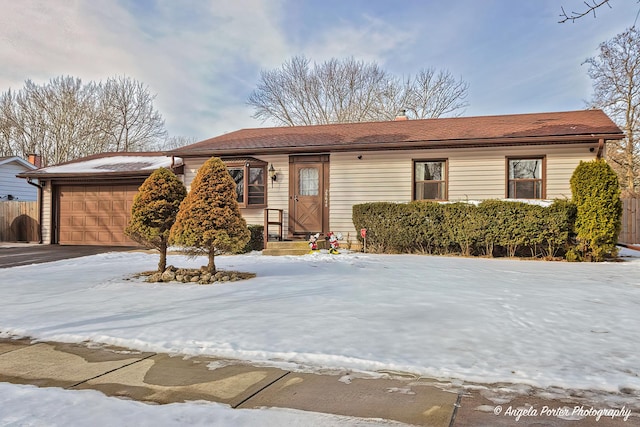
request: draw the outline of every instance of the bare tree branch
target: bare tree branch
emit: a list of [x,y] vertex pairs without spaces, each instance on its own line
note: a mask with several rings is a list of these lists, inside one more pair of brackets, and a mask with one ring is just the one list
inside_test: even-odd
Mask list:
[[406,110],[415,118],[430,118],[456,114],[467,105],[466,100],[468,84],[462,80],[456,80],[448,71],[422,70],[416,76],[400,79],[387,73],[374,62],[368,63],[350,58],[341,60],[335,59],[313,64],[304,56],[295,56],[275,70],[262,71],[258,85],[248,99],[248,104],[255,108],[254,118],[272,121],[276,124],[285,126],[375,121],[393,119],[401,109]]
[[618,125],[625,132],[625,139],[609,144],[607,148],[607,159],[611,162],[614,169],[618,173],[622,187],[633,193],[640,184],[640,117],[640,31],[633,27],[607,41],[600,44],[598,56],[587,59],[585,63],[589,65],[588,75],[592,78],[594,91],[592,106],[603,109]]
[[568,21],[575,22],[575,20],[583,17],[593,12],[594,19],[596,16],[596,9],[606,4],[610,8],[612,7],[609,3],[610,0],[603,0],[601,1],[591,0],[591,3],[583,1],[587,8],[586,10],[581,12],[577,12],[573,11],[569,14],[566,13],[564,7],[560,7],[562,12],[559,16],[562,18],[558,23],[564,23]]

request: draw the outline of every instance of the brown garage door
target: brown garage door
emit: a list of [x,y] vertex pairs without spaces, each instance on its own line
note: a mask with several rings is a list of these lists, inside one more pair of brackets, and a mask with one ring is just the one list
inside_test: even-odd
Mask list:
[[129,219],[133,199],[137,192],[139,184],[130,185],[62,185],[59,189],[59,243],[73,245],[98,245],[131,246],[138,245],[123,234]]

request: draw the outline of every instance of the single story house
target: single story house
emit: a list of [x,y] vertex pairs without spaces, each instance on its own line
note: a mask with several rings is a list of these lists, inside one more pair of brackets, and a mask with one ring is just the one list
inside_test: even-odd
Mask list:
[[[569,180],[578,162],[603,157],[607,141],[623,139],[622,131],[599,109],[565,112],[412,120],[402,116],[394,121],[248,129],[236,131],[199,142],[165,153],[164,165],[180,166],[187,189],[204,161],[213,156],[222,157],[237,185],[237,194],[242,213],[248,224],[282,223],[268,228],[270,234],[282,232],[282,238],[305,238],[311,233],[338,232],[355,240],[356,231],[352,222],[352,206],[359,203],[379,201],[405,202],[424,199],[442,201],[497,199],[550,199],[571,197]],[[88,221],[97,221],[75,214],[80,209],[66,201],[68,197],[100,216],[104,212],[113,212],[114,190],[122,188],[118,201],[125,213],[137,187],[156,165],[152,162],[101,169],[81,170],[77,166],[89,160],[82,160],[23,174],[24,177],[38,178],[43,186],[43,242],[48,243],[89,244],[107,241],[111,244],[126,244],[128,240],[95,238],[102,228],[99,221],[93,234],[87,232]],[[126,217],[117,220],[119,231],[123,229]],[[109,157],[123,154],[103,155],[102,161],[109,162]],[[112,222],[111,234],[115,237],[116,225]],[[100,155],[88,161],[100,161]],[[274,217],[264,215],[275,211]]]
[[17,177],[18,174],[37,169],[37,167],[33,162],[37,161],[36,155],[30,157],[31,162],[17,156],[8,156],[4,157],[0,157],[0,201],[37,201],[37,188],[31,185],[26,181]]
[[600,109],[568,112],[412,120],[400,115],[395,121],[249,129],[232,132],[174,150],[170,153],[183,159],[186,186],[190,184],[200,166],[211,156],[222,157],[238,185],[238,198],[245,218],[249,224],[264,224],[264,208],[282,210],[284,236],[290,238],[304,237],[311,233],[339,232],[354,237],[356,231],[352,222],[352,205],[366,202],[383,201],[405,202],[423,199],[443,201],[496,199],[540,199],[571,198],[570,177],[581,160],[590,160],[603,156],[607,140],[620,140],[624,134]]

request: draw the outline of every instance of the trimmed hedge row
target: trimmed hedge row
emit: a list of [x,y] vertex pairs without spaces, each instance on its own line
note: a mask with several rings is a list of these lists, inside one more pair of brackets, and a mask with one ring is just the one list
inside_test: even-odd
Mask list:
[[494,200],[487,200],[477,205],[466,203],[443,204],[427,201],[417,201],[404,204],[381,202],[353,205],[353,221],[356,229],[367,228],[367,251],[392,253],[460,254],[466,256],[513,256],[553,258],[564,255],[571,247],[571,242],[574,236],[573,228],[576,220],[576,206],[568,200],[558,200],[548,207],[517,202]]

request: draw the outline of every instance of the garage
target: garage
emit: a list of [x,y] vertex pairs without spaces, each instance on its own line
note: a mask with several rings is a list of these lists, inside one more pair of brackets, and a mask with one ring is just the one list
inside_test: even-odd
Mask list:
[[19,175],[40,188],[38,196],[40,208],[39,219],[42,243],[68,245],[135,246],[141,246],[127,237],[124,232],[129,220],[134,198],[139,188],[152,172],[160,168],[170,169],[182,180],[184,172],[182,159],[156,152],[119,152],[117,153],[102,153],[23,173]]
[[132,204],[140,184],[121,185],[62,185],[58,187],[59,225],[58,243],[69,245],[137,246],[137,244],[125,235],[124,230],[129,221]]

